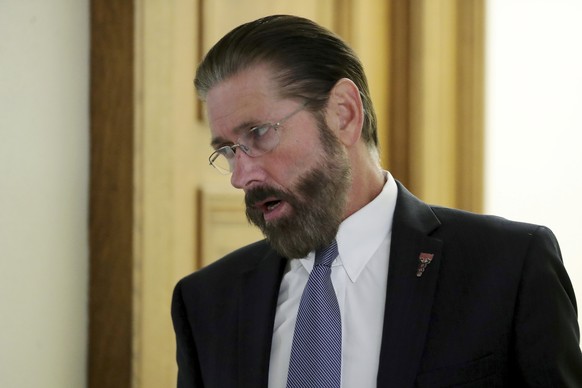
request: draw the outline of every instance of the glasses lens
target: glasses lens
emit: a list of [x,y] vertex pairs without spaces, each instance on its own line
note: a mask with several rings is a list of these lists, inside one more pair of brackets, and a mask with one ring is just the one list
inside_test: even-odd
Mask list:
[[245,152],[252,157],[259,156],[274,149],[279,141],[278,131],[276,129],[273,124],[266,124],[252,128],[240,139],[241,144],[245,146]]
[[212,166],[217,169],[220,173],[225,174],[229,174],[232,170],[232,165],[234,153],[230,147],[223,147],[210,154],[209,161]]

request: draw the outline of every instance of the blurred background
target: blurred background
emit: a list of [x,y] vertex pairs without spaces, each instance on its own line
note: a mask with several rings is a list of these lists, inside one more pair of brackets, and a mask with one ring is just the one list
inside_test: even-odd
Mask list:
[[309,17],[337,32],[353,46],[364,62],[378,113],[383,165],[418,196],[429,202],[546,225],[557,235],[578,299],[582,301],[582,184],[580,179],[582,136],[582,1],[578,0],[253,0],[134,0],[0,0],[0,387],[175,387],[174,339],[169,312],[172,287],[178,279],[236,247],[260,237],[244,220],[240,194],[229,188],[228,178],[214,175],[207,164],[209,138],[202,105],[196,101],[192,84],[196,64],[214,41],[238,24],[271,13],[290,13]]

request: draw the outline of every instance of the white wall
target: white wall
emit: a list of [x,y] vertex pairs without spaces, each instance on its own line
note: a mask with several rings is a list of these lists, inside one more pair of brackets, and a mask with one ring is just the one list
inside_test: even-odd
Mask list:
[[0,0],[0,387],[37,388],[85,387],[86,381],[88,253],[87,240],[88,170],[88,127],[89,0]]
[[546,225],[554,231],[561,245],[565,265],[574,284],[580,312],[582,309],[582,22],[582,0],[487,0],[487,40],[486,179],[486,211],[510,218]]

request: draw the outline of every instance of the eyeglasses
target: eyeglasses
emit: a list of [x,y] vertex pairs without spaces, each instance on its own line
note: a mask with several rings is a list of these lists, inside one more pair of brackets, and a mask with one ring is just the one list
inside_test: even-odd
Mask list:
[[305,105],[303,103],[300,107],[275,123],[267,123],[257,126],[251,128],[243,134],[240,137],[235,144],[221,147],[215,150],[209,157],[209,164],[224,175],[230,174],[234,168],[234,161],[237,149],[241,150],[247,155],[251,157],[257,157],[273,150],[279,143],[279,137],[278,130],[283,123],[299,112],[304,109]]

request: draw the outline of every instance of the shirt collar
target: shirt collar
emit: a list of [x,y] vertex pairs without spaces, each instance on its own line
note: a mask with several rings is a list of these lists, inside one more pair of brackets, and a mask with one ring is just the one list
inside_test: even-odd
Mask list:
[[355,282],[360,274],[386,237],[391,233],[393,216],[397,197],[397,187],[394,179],[389,172],[385,171],[386,182],[380,194],[369,203],[341,223],[336,237],[338,245],[339,256],[346,272],[351,281]]
[[[391,233],[393,216],[397,195],[397,186],[395,180],[388,171],[384,171],[386,181],[382,190],[376,198],[343,221],[340,225],[336,238],[338,244],[339,260],[334,261],[333,265],[342,265],[351,281],[355,283],[360,274],[386,237]],[[315,252],[310,252],[306,257],[299,260],[291,260],[289,264],[291,269],[302,266],[310,272],[313,267]]]

